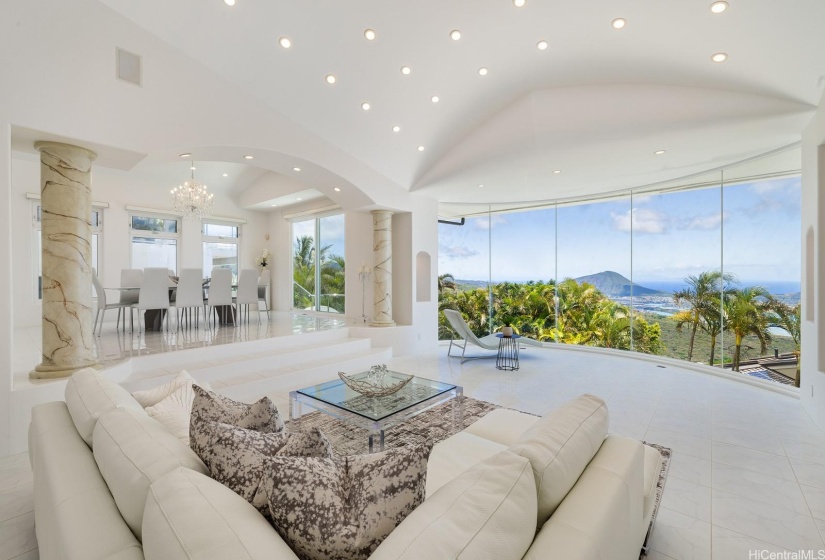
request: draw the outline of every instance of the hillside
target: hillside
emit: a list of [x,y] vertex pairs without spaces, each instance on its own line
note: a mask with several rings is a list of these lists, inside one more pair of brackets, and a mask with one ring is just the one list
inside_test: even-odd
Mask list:
[[605,271],[599,273],[580,277],[574,279],[579,283],[588,283],[593,285],[601,292],[608,297],[612,298],[619,297],[627,297],[631,295],[631,284],[632,286],[632,295],[637,296],[662,294],[662,292],[644,287],[634,283],[617,272],[609,271]]

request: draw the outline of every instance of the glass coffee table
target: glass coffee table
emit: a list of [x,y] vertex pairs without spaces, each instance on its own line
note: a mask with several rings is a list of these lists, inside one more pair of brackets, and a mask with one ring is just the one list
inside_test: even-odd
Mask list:
[[[415,376],[409,383],[392,395],[381,397],[366,397],[348,387],[339,379],[290,392],[290,415],[291,425],[300,432],[300,420],[304,405],[329,415],[354,426],[366,429],[369,434],[369,452],[373,453],[376,442],[379,450],[384,450],[385,430],[391,426],[407,420],[442,403],[452,400],[453,432],[459,431],[463,426],[463,387],[431,380]],[[406,375],[390,371],[386,375],[396,379],[406,378]],[[359,379],[368,376],[368,371],[348,377]]]

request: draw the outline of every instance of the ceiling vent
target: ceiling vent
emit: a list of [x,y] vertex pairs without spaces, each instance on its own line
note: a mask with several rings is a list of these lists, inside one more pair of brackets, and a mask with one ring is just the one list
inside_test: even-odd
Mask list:
[[142,61],[140,56],[117,47],[116,52],[116,77],[120,80],[139,86],[142,86]]

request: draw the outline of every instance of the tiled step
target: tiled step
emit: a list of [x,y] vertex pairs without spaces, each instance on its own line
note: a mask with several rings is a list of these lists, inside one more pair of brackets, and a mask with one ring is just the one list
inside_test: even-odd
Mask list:
[[265,353],[274,353],[280,351],[288,351],[295,348],[314,346],[319,347],[344,341],[349,338],[349,328],[342,328],[278,337],[259,339],[228,344],[199,347],[132,358],[132,373],[130,380],[157,374],[163,375],[162,369],[171,372],[197,364],[218,364],[236,361],[236,357],[240,355],[244,359]]
[[392,356],[392,348],[371,348],[365,351],[331,357],[306,363],[289,371],[285,370],[274,370],[265,374],[256,374],[217,381],[212,384],[214,390],[231,398],[251,403],[265,395],[273,397],[283,404],[286,400],[290,391],[315,384],[336,379],[338,371],[352,373],[368,369],[370,366],[388,361]]

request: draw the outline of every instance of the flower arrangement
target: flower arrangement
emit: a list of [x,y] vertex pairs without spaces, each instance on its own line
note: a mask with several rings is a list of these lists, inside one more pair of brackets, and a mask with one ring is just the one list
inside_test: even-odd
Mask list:
[[268,249],[264,249],[262,255],[256,260],[256,264],[259,269],[267,269],[270,263],[272,255]]

